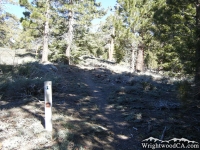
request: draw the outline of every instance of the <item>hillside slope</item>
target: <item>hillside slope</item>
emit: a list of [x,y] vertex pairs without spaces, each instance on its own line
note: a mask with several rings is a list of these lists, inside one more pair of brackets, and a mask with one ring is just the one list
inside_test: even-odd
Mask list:
[[[1,80],[0,85],[0,93],[1,97],[0,102],[0,117],[2,118],[0,122],[0,149],[4,150],[13,149],[25,150],[55,149],[68,150],[72,149],[89,150],[107,149],[112,150],[129,150],[142,149],[141,141],[149,137],[154,137],[160,139],[162,134],[164,139],[180,138],[182,137],[199,142],[199,108],[191,102],[185,107],[177,97],[177,84],[172,80],[165,78],[126,72],[119,69],[115,70],[115,64],[105,65],[109,63],[96,61],[96,65],[86,65],[84,61],[80,66],[72,66],[57,64],[41,64],[37,62],[24,64],[14,67],[7,65],[1,65],[4,74],[0,75]],[[53,83],[53,133],[45,132],[44,125],[44,108],[43,83],[50,79]],[[165,134],[162,133],[166,127]],[[86,59],[86,63],[90,61]]]

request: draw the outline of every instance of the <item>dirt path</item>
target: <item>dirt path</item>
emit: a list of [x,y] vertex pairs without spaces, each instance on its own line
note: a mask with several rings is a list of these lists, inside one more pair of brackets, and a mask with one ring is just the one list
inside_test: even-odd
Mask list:
[[94,101],[98,108],[97,114],[96,112],[95,117],[95,121],[96,119],[98,124],[99,124],[107,130],[110,137],[112,137],[107,144],[107,146],[101,149],[115,149],[122,150],[124,149],[129,150],[135,149],[135,145],[133,137],[133,130],[128,123],[124,121],[124,117],[123,119],[121,112],[114,108],[112,104],[108,104],[107,98],[111,91],[108,89],[112,89],[111,86],[114,86],[110,83],[105,84],[101,82],[96,83],[93,77],[93,75],[89,72],[82,71],[81,74],[84,81],[88,86],[90,90],[91,97],[91,101]]
[[[183,137],[195,141],[199,141],[199,109],[195,105],[187,110],[183,109],[177,105],[174,85],[164,83],[160,81],[155,81],[151,78],[147,76],[137,75],[132,75],[121,73],[117,73],[105,68],[94,68],[88,67],[89,69],[76,66],[69,66],[63,65],[57,66],[58,71],[53,74],[55,78],[53,84],[53,106],[52,111],[53,133],[48,133],[44,128],[44,105],[43,92],[39,92],[38,95],[29,95],[29,97],[21,97],[9,100],[4,97],[0,99],[0,150],[11,150],[15,149],[24,150],[41,150],[45,149],[49,150],[53,149],[66,150],[142,150],[141,141],[150,137],[160,138],[165,127],[167,128],[167,133],[164,138],[166,140]],[[23,85],[29,87],[29,84],[25,85],[20,79],[20,82],[15,82],[10,83],[8,87],[16,87],[17,83],[19,88]],[[36,86],[43,88],[43,84],[40,85],[41,80]],[[11,88],[10,91],[6,91],[9,95],[14,92]],[[43,69],[41,65],[36,65],[37,69]],[[13,94],[23,94],[24,90],[19,93],[16,92]],[[42,77],[48,75],[43,73]]]

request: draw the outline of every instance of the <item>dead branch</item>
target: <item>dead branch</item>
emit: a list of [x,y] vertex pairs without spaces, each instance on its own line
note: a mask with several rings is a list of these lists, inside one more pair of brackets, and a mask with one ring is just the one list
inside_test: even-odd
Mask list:
[[163,140],[164,136],[165,133],[167,128],[166,129],[166,125],[162,133],[160,140]]

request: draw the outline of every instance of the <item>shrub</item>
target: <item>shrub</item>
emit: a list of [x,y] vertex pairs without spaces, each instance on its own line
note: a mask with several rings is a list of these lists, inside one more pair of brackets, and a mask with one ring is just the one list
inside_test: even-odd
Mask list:
[[69,64],[69,58],[63,54],[54,55],[56,54],[52,55],[53,56],[49,59],[53,62],[66,64]]
[[186,81],[181,81],[177,83],[177,88],[178,98],[182,101],[183,105],[187,105],[188,102],[189,104],[189,99],[191,96],[191,90],[192,92],[191,84],[189,82],[185,80]]
[[56,87],[59,83],[59,79],[61,78],[57,75],[55,76],[53,71],[49,71],[45,70],[44,65],[35,62],[33,63],[29,63],[14,67],[14,71],[11,73],[4,74],[4,77],[1,77],[0,88],[1,93],[0,93],[5,100],[9,99],[14,99],[22,97],[33,96],[37,96],[43,94],[43,89],[45,80],[46,81],[52,81],[53,83],[53,87]]

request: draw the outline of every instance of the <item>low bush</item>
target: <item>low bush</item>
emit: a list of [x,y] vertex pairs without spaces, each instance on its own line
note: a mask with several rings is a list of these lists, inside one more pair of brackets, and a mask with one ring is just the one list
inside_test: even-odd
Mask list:
[[42,94],[43,94],[43,89],[45,80],[46,81],[52,81],[53,83],[53,87],[58,86],[60,77],[56,75],[53,71],[45,69],[45,66],[36,62],[33,63],[29,63],[20,65],[13,68],[14,71],[5,73],[0,78],[1,78],[0,87],[0,94],[2,95],[2,99],[6,100],[10,100],[23,97],[32,96],[38,96]]
[[192,83],[190,83],[186,80],[182,81],[181,81],[177,83],[177,89],[178,97],[181,101],[183,105],[184,106],[186,106],[189,102],[190,104],[190,100],[192,96],[191,91],[192,91],[191,84]]

